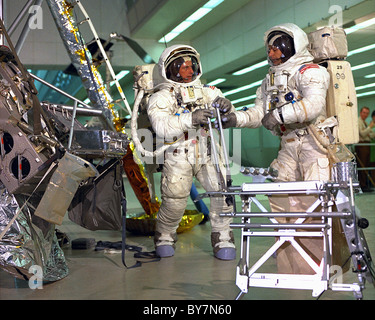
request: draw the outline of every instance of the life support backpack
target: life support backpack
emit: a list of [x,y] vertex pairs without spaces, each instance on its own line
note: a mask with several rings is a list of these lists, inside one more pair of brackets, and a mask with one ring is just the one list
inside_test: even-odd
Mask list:
[[[144,65],[138,65],[133,69],[135,100],[132,114],[131,127],[133,140],[136,148],[143,156],[154,158],[156,155],[156,135],[152,128],[152,126],[147,114],[147,107],[149,99],[153,93],[154,93],[158,90],[158,86],[162,83],[162,79],[158,71],[158,66],[155,64],[148,64]],[[153,134],[153,143],[152,150],[145,150],[140,141],[137,130],[139,128],[146,128]]]
[[329,27],[325,27],[308,34],[309,44],[308,49],[314,58],[314,62],[325,67],[330,75],[330,84],[327,92],[326,105],[327,117],[335,117],[338,123],[335,134],[336,142],[343,144],[351,144],[359,142],[357,100],[354,82],[350,63],[345,60],[348,52],[347,41],[345,31],[341,28]]

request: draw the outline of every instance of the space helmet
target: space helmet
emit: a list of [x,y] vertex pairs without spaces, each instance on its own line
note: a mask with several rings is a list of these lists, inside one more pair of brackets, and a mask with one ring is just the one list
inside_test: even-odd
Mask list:
[[269,64],[274,71],[279,69],[292,71],[296,66],[306,63],[310,63],[314,60],[308,49],[309,41],[306,33],[298,26],[292,23],[283,23],[270,28],[264,35],[264,43],[268,54],[268,44],[273,45],[280,49],[284,57],[282,57],[283,61],[280,65],[274,65],[268,56],[268,59]]
[[273,66],[273,61],[269,58],[268,53],[270,49],[270,47],[274,47],[280,50],[282,54],[281,58],[281,62],[283,63],[287,61],[296,53],[293,38],[288,34],[282,31],[272,31],[268,36],[265,44],[268,58],[268,61],[271,66]]
[[[158,64],[160,73],[163,79],[167,82],[174,84],[178,84],[193,85],[198,81],[202,74],[202,70],[199,53],[192,47],[187,45],[173,45],[173,46],[166,48],[161,55]],[[186,84],[180,73],[180,69],[182,65],[188,61],[192,69],[193,73],[191,80]]]

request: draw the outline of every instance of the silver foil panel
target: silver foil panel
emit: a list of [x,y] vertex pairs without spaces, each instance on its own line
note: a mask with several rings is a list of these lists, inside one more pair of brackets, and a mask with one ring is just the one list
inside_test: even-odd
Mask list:
[[2,233],[26,201],[27,203],[6,232],[0,241],[0,268],[10,273],[17,278],[25,280],[29,280],[33,273],[28,272],[31,266],[40,266],[43,273],[43,282],[57,281],[67,276],[69,272],[66,262],[64,254],[57,241],[55,230],[55,226],[37,217],[33,214],[35,204],[40,201],[40,195],[36,195],[32,198],[28,199],[25,195],[11,195],[0,181],[0,233]]

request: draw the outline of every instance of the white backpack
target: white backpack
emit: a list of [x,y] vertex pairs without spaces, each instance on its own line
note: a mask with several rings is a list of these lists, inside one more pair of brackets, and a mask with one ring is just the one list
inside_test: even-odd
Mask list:
[[327,94],[326,106],[327,110],[327,117],[335,117],[338,122],[336,137],[338,143],[347,144],[357,143],[359,140],[358,117],[357,100],[354,82],[350,63],[345,60],[348,52],[346,34],[342,28],[325,27],[308,34],[309,44],[309,50],[314,58],[314,63],[318,63],[326,68],[330,75],[330,85]]

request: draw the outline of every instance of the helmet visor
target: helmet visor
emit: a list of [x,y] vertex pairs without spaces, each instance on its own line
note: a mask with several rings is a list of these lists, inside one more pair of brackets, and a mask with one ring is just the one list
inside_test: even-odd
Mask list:
[[285,62],[291,58],[295,54],[295,50],[293,38],[289,35],[283,32],[276,31],[270,33],[267,39],[266,47],[266,51],[268,56],[268,60],[271,66],[278,65]]
[[185,81],[185,83],[194,81],[200,74],[200,69],[199,64],[196,57],[191,55],[187,55],[185,56],[179,57],[169,63],[169,64],[166,68],[166,74],[167,78],[173,81],[181,83]]

